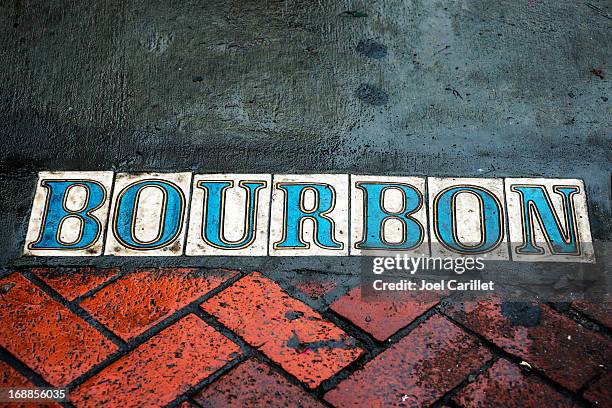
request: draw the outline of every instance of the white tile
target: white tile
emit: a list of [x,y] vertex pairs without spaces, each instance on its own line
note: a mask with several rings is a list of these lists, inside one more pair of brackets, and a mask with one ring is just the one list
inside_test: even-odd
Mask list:
[[[350,175],[351,193],[351,228],[350,255],[383,255],[406,254],[410,256],[429,256],[429,245],[425,182],[425,177],[398,177]],[[366,194],[369,190],[376,203],[376,211],[379,211],[380,195],[382,195],[382,210],[390,215],[383,223],[382,238],[379,243],[379,228],[377,224],[375,234],[370,233],[370,243],[364,242],[367,217]],[[401,249],[402,243],[415,241],[409,248]],[[407,194],[404,189],[409,189],[416,192]],[[367,249],[362,246],[369,244],[371,249]],[[395,249],[392,244],[396,245]]]
[[[26,237],[23,253],[28,256],[96,256],[101,255],[106,227],[113,176],[113,172],[40,172]],[[89,216],[97,220],[84,222],[75,214],[85,209]],[[61,213],[55,212],[56,216],[48,213],[50,208],[65,209],[68,213]],[[74,182],[74,186],[60,189],[60,182]],[[42,231],[43,223],[47,226],[48,235]],[[54,199],[58,206],[53,206],[51,195],[52,190]],[[92,231],[90,237],[85,228]],[[100,203],[92,203],[93,198]],[[88,217],[85,213],[80,217]],[[61,245],[66,248],[56,248]],[[74,215],[67,215],[70,211]],[[86,210],[89,205],[91,209]]]
[[[332,256],[349,255],[349,234],[348,230],[349,210],[349,175],[344,175],[320,174],[316,175],[273,175],[269,252],[270,256],[304,256],[323,255]],[[317,214],[321,211],[327,212],[322,217],[327,217],[330,221],[322,220],[315,235],[315,222],[308,218],[304,219],[300,228],[298,223],[293,223],[286,218],[287,213],[286,206],[287,196],[286,191],[290,192],[291,198],[298,197],[295,201],[296,206],[301,199],[303,211]],[[317,199],[312,187],[306,189],[307,184],[322,190],[324,195]],[[320,234],[321,239],[319,244],[315,238]],[[303,189],[305,191],[301,196],[296,194]],[[286,224],[297,226],[286,229]],[[331,202],[326,202],[329,197]]]
[[[585,189],[583,181],[575,179],[515,178],[506,178],[505,181],[512,259],[516,261],[527,261],[576,262],[595,262],[594,250],[592,244]],[[554,210],[546,211],[549,207],[539,200],[543,208],[540,212],[542,221],[535,217],[533,210],[529,220],[523,210],[523,201],[520,192],[524,194],[533,191],[541,191],[540,199],[546,200],[546,196]],[[557,234],[561,239],[565,238],[569,244],[572,229],[575,234],[576,250],[575,254],[569,254],[570,246],[558,248],[554,252],[548,237],[554,239]],[[532,224],[533,238],[531,245],[527,241],[527,226]],[[524,199],[537,198],[537,195],[527,195]],[[544,229],[542,222],[547,222],[548,229]],[[535,253],[536,248],[542,253]],[[566,211],[568,202],[570,210]],[[524,187],[532,187],[525,191]],[[543,220],[553,220],[557,221],[549,222]],[[529,253],[532,248],[535,252]],[[545,215],[550,214],[552,218]],[[537,190],[532,189],[537,186]]]
[[[471,256],[489,259],[509,259],[506,229],[504,187],[502,179],[473,178],[440,178],[428,177],[429,211],[429,222],[432,256]],[[491,216],[496,215],[486,220],[490,232],[485,242],[485,231],[481,206],[486,205],[492,209]],[[454,190],[459,187],[474,189],[473,192]],[[485,200],[479,199],[479,194],[489,198]],[[478,248],[484,248],[479,252]]]
[[[271,174],[208,174],[194,176],[192,191],[192,196],[186,252],[187,255],[266,256],[268,248],[268,235],[271,186]],[[222,204],[220,209],[208,213],[207,208],[219,208],[211,205],[208,198],[211,188],[205,184],[200,184],[207,182],[221,182],[216,193],[218,198]],[[210,233],[206,231],[208,225],[205,221],[205,217],[214,217]],[[247,217],[247,208],[251,209],[250,203],[253,203],[253,218]],[[214,221],[219,222],[218,228],[213,228]]]
[[[191,173],[117,173],[115,180],[105,250],[105,255],[126,256],[177,256],[182,255],[186,229],[186,224],[191,182]],[[151,184],[142,184],[147,181]],[[120,222],[124,216],[124,222]]]

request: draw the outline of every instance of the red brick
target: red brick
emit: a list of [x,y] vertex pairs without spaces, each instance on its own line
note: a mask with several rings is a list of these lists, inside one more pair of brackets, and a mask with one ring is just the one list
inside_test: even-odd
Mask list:
[[574,407],[572,401],[532,376],[528,377],[522,374],[520,369],[506,360],[500,359],[491,368],[481,375],[473,382],[465,387],[455,396],[454,401],[459,405],[467,408],[476,407],[480,408],[493,407],[521,408],[526,407]]
[[491,354],[472,337],[443,317],[434,315],[416,328],[408,335],[378,356],[326,394],[325,399],[336,407],[360,406],[429,406],[468,377],[471,372],[480,367],[491,358]]
[[322,297],[330,292],[336,288],[336,283],[330,280],[322,281],[300,281],[295,284],[296,289],[314,299]]
[[585,392],[584,397],[589,401],[595,405],[603,407],[608,407],[612,406],[612,374],[608,373],[600,379]]
[[5,362],[0,360],[0,387],[29,387],[32,385],[28,379],[18,372]]
[[590,302],[583,300],[578,300],[573,302],[572,303],[572,307],[588,316],[594,320],[598,322],[611,329],[612,329],[612,305],[608,302],[596,303]]
[[204,390],[197,394],[194,398],[200,405],[206,408],[233,406],[240,407],[255,407],[259,406],[278,407],[323,407],[323,405],[315,400],[300,388],[292,384],[265,364],[254,360],[248,360],[237,367]]
[[448,306],[447,312],[459,321],[508,352],[523,359],[555,381],[572,390],[576,391],[588,380],[601,371],[600,365],[610,361],[611,341],[597,333],[587,329],[545,305],[519,304],[502,303],[498,297],[492,297],[489,301],[457,303]]
[[0,280],[0,321],[0,344],[32,369],[38,372],[50,383],[56,386],[65,385],[98,364],[118,348],[87,323],[47,295],[20,274],[12,274]]
[[64,297],[71,301],[104,283],[119,272],[118,268],[106,269],[101,269],[86,267],[84,268],[35,268],[32,271],[50,286]]
[[166,405],[221,368],[239,354],[239,347],[193,314],[190,314],[162,331],[76,388],[70,396],[71,402],[78,407],[97,406],[144,407]]
[[323,381],[329,378],[358,357],[362,350],[355,345],[355,340],[333,324],[325,320],[316,312],[300,301],[290,297],[274,282],[255,273],[240,280],[202,305],[204,310],[218,318],[220,322],[235,332],[253,346],[260,350],[290,373],[313,389]]
[[330,306],[332,310],[350,320],[356,325],[371,334],[379,341],[384,341],[400,329],[411,323],[415,319],[437,304],[441,298],[437,296],[433,297],[428,294],[423,293],[416,295],[414,300],[402,301],[387,300],[378,298],[376,300],[362,299],[360,287],[355,287],[348,293]]
[[195,269],[151,269],[149,270],[140,270],[122,277],[81,302],[81,306],[91,314],[99,321],[124,340],[128,340],[140,334],[221,284],[238,272],[224,270],[200,272]]
[[[3,361],[0,361],[0,388],[38,388],[33,384],[29,380]],[[20,404],[16,402],[5,405],[9,408],[21,408],[38,406],[51,407],[61,407],[60,404],[48,401],[43,402],[45,403],[38,404],[31,402]]]

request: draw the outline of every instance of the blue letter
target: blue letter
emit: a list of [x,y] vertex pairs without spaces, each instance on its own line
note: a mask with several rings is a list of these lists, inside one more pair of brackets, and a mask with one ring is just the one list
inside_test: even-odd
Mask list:
[[205,214],[204,225],[202,229],[202,238],[208,244],[216,248],[225,249],[241,249],[247,247],[255,240],[259,190],[267,185],[265,181],[240,181],[239,186],[246,190],[246,201],[244,231],[242,237],[237,241],[231,242],[224,238],[224,229],[226,189],[233,187],[233,181],[201,181],[196,185],[205,191]]
[[[171,182],[163,180],[142,180],[129,185],[118,194],[115,210],[113,229],[116,239],[123,245],[131,249],[142,250],[162,248],[176,239],[182,229],[185,207],[185,197],[180,188]],[[153,240],[146,242],[136,239],[135,232],[136,210],[140,195],[143,189],[152,187],[160,190],[163,195],[162,213],[157,236]]]
[[[90,213],[102,207],[106,199],[106,191],[102,184],[94,181],[43,180],[40,185],[48,190],[48,197],[43,216],[41,232],[37,241],[29,245],[29,249],[65,249],[69,250],[86,249],[97,241],[101,233],[101,222]],[[76,241],[70,243],[62,242],[60,236],[62,223],[69,218],[77,218],[80,222],[80,234]],[[69,190],[77,186],[85,189],[87,196],[83,207],[78,210],[67,210],[66,203]]]
[[[274,248],[309,248],[309,244],[302,241],[302,228],[304,220],[311,219],[314,223],[315,233],[313,239],[318,246],[328,249],[343,249],[343,244],[335,240],[335,225],[333,220],[325,215],[333,211],[335,204],[335,191],[329,184],[307,183],[282,183],[277,186],[278,189],[285,191],[284,227],[282,240],[274,244]],[[315,192],[315,204],[313,210],[304,210],[304,193],[308,190]]]
[[[363,228],[363,239],[354,246],[358,249],[397,249],[406,250],[414,248],[422,243],[424,230],[423,226],[410,216],[422,207],[422,194],[411,185],[399,183],[390,184],[382,183],[359,182],[355,186],[362,190],[364,195]],[[401,221],[403,226],[403,240],[398,243],[389,243],[384,238],[384,223],[392,218]],[[387,212],[383,207],[383,200],[384,192],[388,189],[396,189],[402,192],[403,203],[402,208],[399,212]]]
[[[447,248],[458,253],[471,254],[479,254],[489,252],[499,246],[503,238],[503,216],[501,204],[496,196],[484,188],[473,186],[457,186],[445,189],[435,197],[433,207],[434,231],[440,243]],[[455,216],[456,198],[460,193],[474,194],[480,203],[481,231],[481,238],[480,242],[470,245],[458,241]]]
[[575,255],[580,255],[580,247],[577,237],[573,195],[580,191],[577,186],[554,186],[553,191],[562,196],[563,200],[565,217],[563,230],[546,189],[542,186],[524,185],[511,186],[511,191],[518,193],[521,198],[521,212],[524,244],[516,248],[518,254],[544,254],[544,249],[536,244],[535,240],[533,216],[535,216],[547,242],[552,254]]

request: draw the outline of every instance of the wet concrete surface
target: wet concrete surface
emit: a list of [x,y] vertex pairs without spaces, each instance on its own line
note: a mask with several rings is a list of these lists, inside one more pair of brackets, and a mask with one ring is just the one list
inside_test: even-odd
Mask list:
[[[469,0],[451,1],[119,1],[52,2],[19,0],[0,2],[0,123],[0,266],[43,264],[137,264],[131,259],[24,259],[20,257],[38,170],[77,170],[308,173],[312,172],[479,177],[528,176],[584,178],[587,189],[594,238],[609,241],[612,236],[611,195],[612,143],[612,65],[612,2],[593,0],[588,4],[564,0],[502,1]],[[182,258],[137,260],[138,265],[227,266],[273,272],[306,269],[355,273],[359,263],[355,259]]]

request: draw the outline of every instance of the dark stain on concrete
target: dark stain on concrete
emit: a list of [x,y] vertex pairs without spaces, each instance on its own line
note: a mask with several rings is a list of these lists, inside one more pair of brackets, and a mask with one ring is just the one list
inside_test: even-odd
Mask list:
[[389,97],[386,92],[376,86],[369,84],[362,83],[356,90],[356,96],[363,102],[370,105],[377,106],[382,106],[386,105],[389,101]]
[[371,39],[366,39],[359,42],[356,47],[356,51],[361,54],[367,57],[375,59],[381,59],[387,56],[387,47],[383,44],[375,40]]

